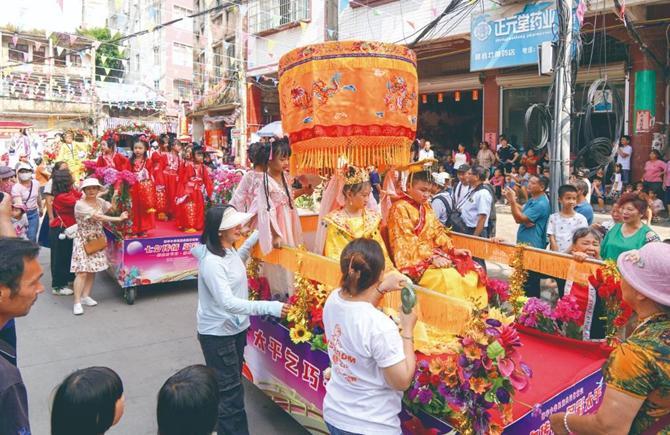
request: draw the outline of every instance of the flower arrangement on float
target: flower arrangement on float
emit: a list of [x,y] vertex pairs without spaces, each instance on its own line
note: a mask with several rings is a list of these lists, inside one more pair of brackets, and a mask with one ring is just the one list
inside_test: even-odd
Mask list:
[[629,320],[633,312],[631,307],[623,300],[621,286],[621,276],[614,261],[609,260],[588,278],[589,285],[593,287],[603,302],[605,314],[605,330],[607,339],[610,344],[615,344],[618,340],[617,336],[620,330]]
[[327,340],[324,333],[323,316],[323,308],[326,300],[332,289],[315,281],[307,279],[296,273],[294,279],[294,294],[290,296],[287,302],[290,306],[286,320],[292,342],[296,344],[301,343],[310,343],[313,350],[318,349],[323,351],[327,351]]
[[573,295],[565,295],[557,301],[554,308],[547,302],[538,298],[529,298],[522,310],[521,314],[518,319],[518,323],[523,326],[536,329],[554,335],[559,335],[575,339],[582,339],[583,325],[580,321],[582,314],[576,299]]
[[[464,334],[458,338],[454,352],[429,359],[420,359],[412,385],[405,395],[404,401],[413,412],[423,411],[446,421],[460,433],[469,434],[502,434],[502,427],[512,421],[512,404],[516,392],[527,390],[532,370],[522,361],[519,349],[522,345],[519,335],[513,323],[515,317],[505,315],[500,309],[492,308],[487,311],[477,311],[464,329]],[[492,409],[500,411],[501,425],[493,421]]]
[[214,206],[227,204],[231,199],[234,191],[242,178],[242,173],[240,170],[233,167],[223,166],[212,171],[213,185],[213,194],[211,200],[211,204]]

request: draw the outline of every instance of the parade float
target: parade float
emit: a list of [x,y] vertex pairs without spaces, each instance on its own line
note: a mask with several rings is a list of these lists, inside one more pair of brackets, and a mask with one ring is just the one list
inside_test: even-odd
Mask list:
[[[528,301],[522,295],[528,269],[585,284],[600,265],[590,262],[577,264],[568,256],[453,234],[454,244],[471,250],[475,256],[510,265],[513,271],[509,284],[491,279],[487,284],[491,306],[477,310],[470,302],[415,286],[419,323],[414,333],[418,364],[415,379],[403,398],[402,431],[409,434],[439,434],[446,433],[487,434],[496,433],[551,434],[548,416],[566,410],[577,413],[588,413],[598,408],[604,391],[600,369],[610,350],[601,343],[590,343],[556,333],[571,328],[569,306],[557,310],[567,317],[551,317],[557,326],[553,334],[532,328],[518,329],[518,321]],[[409,161],[410,144],[416,132],[418,93],[415,54],[406,47],[374,42],[346,41],[312,45],[291,51],[279,60],[279,88],[283,130],[290,138],[293,152],[290,170],[295,173],[315,172],[327,176],[335,173],[343,160],[360,167],[374,165],[381,169],[397,167]],[[323,336],[322,309],[329,292],[339,286],[339,263],[301,248],[282,248],[263,255],[258,250],[249,266],[250,290],[255,298],[268,298],[287,289],[270,289],[262,274],[263,264],[279,265],[294,274],[294,285],[288,298],[292,308],[285,322],[264,318],[252,318],[248,335],[245,375],[312,433],[328,433],[321,415],[329,366],[348,362],[328,360],[328,337]],[[381,305],[391,316],[400,305],[399,296],[386,296]],[[302,217],[303,232],[312,235],[317,230],[314,217]]]

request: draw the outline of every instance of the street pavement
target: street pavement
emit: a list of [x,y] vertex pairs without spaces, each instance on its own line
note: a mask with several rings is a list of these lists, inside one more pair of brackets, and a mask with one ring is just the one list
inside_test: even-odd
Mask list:
[[[163,382],[178,370],[190,364],[204,363],[194,330],[197,295],[195,283],[179,283],[141,290],[134,306],[128,306],[123,302],[119,288],[106,273],[98,274],[92,295],[99,303],[98,307],[85,308],[85,315],[76,317],[72,313],[72,298],[51,295],[49,268],[49,250],[43,249],[39,258],[45,270],[45,292],[39,298],[28,317],[17,319],[19,365],[28,390],[31,422],[34,435],[49,434],[50,402],[56,387],[63,378],[74,370],[96,365],[107,366],[117,371],[123,380],[126,398],[126,412],[119,424],[108,433],[133,435],[156,434],[158,429],[155,420],[156,395]],[[255,386],[247,384],[246,402],[251,434],[301,434],[306,433],[291,417],[270,401]],[[498,236],[508,241],[515,241],[516,227],[507,207],[499,206],[498,223]],[[497,278],[509,274],[508,266],[488,263],[489,273]],[[670,237],[670,228],[654,226],[663,239]]]

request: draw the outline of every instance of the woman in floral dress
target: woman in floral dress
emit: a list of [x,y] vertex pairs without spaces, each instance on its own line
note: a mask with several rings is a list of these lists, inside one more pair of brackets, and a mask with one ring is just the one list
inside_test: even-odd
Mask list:
[[105,250],[88,255],[85,250],[85,243],[104,235],[103,222],[122,222],[128,218],[127,212],[123,212],[120,216],[116,217],[107,216],[106,213],[112,208],[112,204],[98,197],[102,187],[96,178],[87,178],[82,184],[81,188],[85,196],[76,203],[74,212],[77,225],[77,231],[73,243],[73,249],[71,267],[71,272],[76,274],[74,285],[74,301],[73,314],[78,315],[84,314],[82,305],[93,306],[98,304],[90,296],[96,273],[107,269],[108,265]]

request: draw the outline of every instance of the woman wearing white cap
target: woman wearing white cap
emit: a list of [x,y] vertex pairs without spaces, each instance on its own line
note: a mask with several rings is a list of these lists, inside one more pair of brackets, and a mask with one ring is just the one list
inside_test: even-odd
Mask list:
[[[121,222],[129,218],[126,211],[117,217],[107,216],[108,211],[113,208],[109,202],[98,197],[103,185],[95,178],[87,178],[82,183],[80,188],[85,195],[76,203],[74,211],[77,225],[77,229],[73,244],[73,251],[70,272],[75,273],[74,290],[74,301],[73,314],[80,315],[84,313],[82,305],[93,306],[98,304],[90,296],[96,273],[108,269],[108,264],[105,251],[106,241],[102,222]],[[95,241],[104,241],[101,245],[96,245]]]
[[43,212],[43,207],[39,191],[39,183],[34,178],[33,168],[27,163],[21,162],[17,168],[17,172],[18,182],[12,188],[11,193],[12,199],[14,204],[23,204],[26,208],[26,214],[28,222],[27,238],[36,243],[39,226],[39,219]]
[[655,242],[644,246],[638,251],[625,252],[619,255],[617,264],[622,276],[622,298],[629,304],[638,316],[639,324],[629,337],[613,351],[603,369],[604,376],[607,386],[602,404],[596,414],[581,416],[569,413],[554,414],[550,418],[553,431],[558,435],[574,433],[585,434],[670,434],[670,285],[667,278],[670,274],[670,244]]
[[251,249],[258,241],[258,232],[254,231],[238,251],[233,245],[242,237],[242,226],[252,218],[253,214],[238,212],[231,204],[221,207],[213,207],[206,212],[204,228],[199,245],[190,252],[199,260],[197,324],[198,337],[207,365],[216,370],[220,392],[218,434],[249,434],[244,406],[244,393],[241,378],[244,350],[250,315],[272,315],[276,317],[286,317],[288,306],[278,301],[248,301],[248,281],[245,264]]

